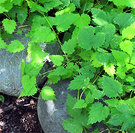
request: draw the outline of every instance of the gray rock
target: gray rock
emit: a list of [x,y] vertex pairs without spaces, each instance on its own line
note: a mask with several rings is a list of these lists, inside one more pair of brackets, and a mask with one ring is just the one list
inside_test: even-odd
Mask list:
[[[66,102],[67,94],[69,94],[74,97],[77,96],[77,91],[66,90],[70,82],[67,78],[66,80],[62,80],[60,81],[56,84],[48,85],[54,89],[56,95],[57,101],[50,100],[46,101],[40,98],[42,97],[40,95],[39,97],[37,109],[39,121],[44,132],[47,133],[67,133],[67,131],[63,128],[62,123],[63,120],[70,117],[66,110]],[[98,123],[93,124],[91,128],[87,130],[87,133],[91,133],[95,130],[97,129],[101,132],[104,131],[104,133],[108,133],[108,131],[105,131],[108,127],[104,124],[102,122]],[[114,133],[117,131],[112,131],[112,133]],[[85,133],[84,130],[83,133]],[[101,100],[100,102],[102,102]]]
[[56,94],[57,101],[50,100],[46,101],[40,98],[42,97],[39,96],[37,111],[38,111],[38,117],[42,128],[45,133],[67,133],[66,129],[65,131],[64,129],[61,122],[65,119],[69,117],[70,117],[66,110],[66,102],[67,94],[69,94],[73,96],[76,96],[77,92],[75,91],[73,91],[67,90],[68,84],[71,82],[68,80],[61,80],[63,81],[59,81],[57,84],[47,85],[53,88]]
[[[21,79],[22,75],[21,73],[20,66],[23,58],[24,60],[25,58],[26,63],[28,63],[27,58],[27,49],[24,50],[16,53],[11,53],[5,50],[6,49],[1,49],[0,52],[0,92],[1,92],[8,95],[15,96],[19,96],[22,89]],[[53,53],[58,54],[58,51],[60,54],[60,47],[58,43],[51,44],[47,44],[47,46],[44,42],[44,44],[39,44],[43,46],[41,47],[44,48],[45,46],[45,51],[50,53],[53,54]],[[25,37],[25,33],[22,34],[24,35],[19,35],[18,33],[14,33],[14,39],[7,39],[4,41],[8,44],[10,44],[11,41],[15,40],[19,40],[24,45],[27,47],[29,40],[29,39]],[[38,86],[42,87],[45,82],[47,78],[46,76],[40,76],[37,78],[37,82]],[[52,65],[52,63],[45,63],[42,69],[41,68],[40,74],[41,74],[49,70]]]

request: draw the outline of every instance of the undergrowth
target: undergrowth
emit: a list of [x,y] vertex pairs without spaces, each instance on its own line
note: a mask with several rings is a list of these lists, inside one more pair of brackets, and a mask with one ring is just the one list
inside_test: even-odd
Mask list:
[[[135,94],[134,96],[135,82],[135,4],[134,0],[0,0],[0,13],[3,17],[0,23],[1,28],[0,39],[0,49],[5,49],[10,52],[15,53],[24,49],[25,47],[22,43],[17,40],[12,41],[8,46],[4,41],[6,37],[10,38],[16,29],[19,34],[24,32],[21,28],[26,26],[30,26],[31,30],[26,36],[30,39],[27,50],[32,60],[27,64],[22,60],[21,70],[23,75],[21,80],[23,87],[20,97],[25,96],[30,96],[36,94],[38,90],[36,83],[36,78],[44,63],[43,62],[44,58],[48,55],[56,67],[57,68],[48,72],[48,83],[53,84],[57,83],[60,80],[70,78],[71,82],[67,89],[72,90],[78,90],[78,94],[77,97],[67,96],[67,102],[66,104],[67,110],[71,117],[62,122],[63,127],[69,132],[74,133],[79,133],[91,128],[92,124],[99,122],[102,122],[108,126],[107,130],[113,131],[114,130],[125,132],[126,131],[131,133],[135,132]],[[58,40],[62,50],[62,55],[49,55],[49,53],[42,52],[39,43],[47,43],[50,45]],[[46,86],[40,91],[41,95],[44,100],[56,100],[55,93],[51,87]],[[98,129],[92,133],[99,133]],[[63,35],[62,39],[60,39],[60,35]],[[18,26],[19,22],[22,26]]]

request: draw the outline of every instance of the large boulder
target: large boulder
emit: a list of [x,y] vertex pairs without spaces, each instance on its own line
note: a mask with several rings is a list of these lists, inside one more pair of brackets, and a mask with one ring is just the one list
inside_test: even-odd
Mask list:
[[68,84],[71,82],[68,80],[61,80],[63,81],[59,81],[57,84],[47,85],[54,89],[56,95],[57,101],[50,100],[46,101],[40,98],[42,97],[39,96],[37,111],[38,111],[38,117],[42,128],[45,133],[68,133],[64,129],[61,122],[65,119],[69,117],[70,117],[66,110],[66,102],[67,94],[69,94],[73,96],[76,96],[77,92],[75,91],[73,91],[67,90]]
[[[50,100],[46,101],[42,99],[41,100],[41,96],[39,96],[37,109],[39,121],[44,132],[47,133],[67,133],[69,132],[65,130],[62,125],[62,121],[67,118],[70,118],[69,114],[67,112],[66,108],[66,104],[67,94],[69,94],[74,97],[77,96],[77,91],[73,90],[67,90],[68,86],[70,82],[70,80],[66,79],[67,80],[62,80],[57,83],[58,84],[46,85],[52,87],[54,90],[56,95],[57,101]],[[98,128],[100,132],[101,131],[103,131],[105,132],[103,133],[108,133],[108,131],[105,131],[103,130],[107,129],[107,126],[105,124],[101,123],[95,123],[88,131],[87,129],[87,133],[91,133]],[[112,133],[114,133],[113,131]]]
[[[17,98],[20,94],[20,93],[22,90],[21,78],[22,76],[20,68],[20,66],[23,58],[24,60],[25,58],[26,63],[28,63],[27,56],[27,49],[25,49],[22,51],[15,53],[11,53],[5,50],[6,49],[1,49],[0,52],[0,92],[5,94],[13,96],[17,96]],[[40,44],[43,49],[47,52],[53,54],[53,53],[58,54],[60,53],[60,47],[58,43],[51,44],[47,44],[43,43],[45,44]],[[23,45],[27,46],[29,41],[28,37],[27,39],[24,32],[22,35],[17,34],[19,33],[13,33],[14,39],[5,39],[5,41],[8,45],[9,44],[14,40],[19,40]],[[47,77],[44,77],[44,78],[41,76],[37,78],[37,82],[38,86],[42,87],[44,83],[45,82]],[[50,63],[51,65],[47,65],[49,64],[47,63],[46,62],[40,72],[40,74],[45,72],[49,70],[47,69],[51,69],[50,68],[52,64]]]

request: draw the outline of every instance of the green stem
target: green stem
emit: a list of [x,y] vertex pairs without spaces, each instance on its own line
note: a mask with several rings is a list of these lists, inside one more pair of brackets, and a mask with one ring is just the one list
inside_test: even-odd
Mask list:
[[[42,14],[49,25],[52,30],[55,34],[58,41],[60,45],[61,47],[62,45],[61,41],[60,41],[58,36],[50,23],[44,14],[43,12]],[[66,58],[68,62],[69,60],[66,54],[64,52],[64,54]]]
[[81,100],[82,96],[84,93],[86,89],[86,87],[81,94],[80,97]]
[[93,82],[92,85],[94,85],[94,84],[97,80],[101,74],[103,70],[102,70]]

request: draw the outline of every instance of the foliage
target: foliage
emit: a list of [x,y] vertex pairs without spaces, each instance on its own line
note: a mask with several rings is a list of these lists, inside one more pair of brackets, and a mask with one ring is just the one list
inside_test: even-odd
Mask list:
[[[22,60],[21,70],[23,75],[22,80],[23,89],[20,96],[30,96],[35,94],[38,90],[36,83],[36,77],[44,64],[43,61],[45,56],[49,55],[56,68],[49,72],[48,77],[48,83],[57,83],[59,80],[68,78],[72,79],[67,89],[78,91],[78,97],[67,96],[67,104],[66,102],[67,111],[71,117],[62,122],[64,129],[72,133],[79,133],[86,129],[90,129],[92,125],[97,122],[103,122],[108,126],[108,130],[113,130],[113,126],[117,126],[118,133],[120,131],[134,132],[135,126],[135,97],[134,93],[135,89],[135,23],[135,4],[134,0],[65,0],[19,0],[21,1],[13,0],[4,0],[0,2],[0,13],[5,16],[1,23],[0,44],[0,49],[5,49],[10,52],[18,52],[24,49],[23,44],[16,40],[7,45],[3,40],[8,37],[18,29],[18,33],[22,34],[22,29],[18,25],[18,23],[23,24],[22,28],[26,21],[31,28],[31,30],[27,35],[30,39],[27,49],[32,61],[27,64]],[[57,41],[60,43],[63,53],[60,55],[50,55],[48,53],[43,52],[38,43],[51,43]],[[55,93],[51,87],[47,86],[41,90],[41,97],[45,100],[56,100]],[[59,39],[61,34],[64,35],[63,39]],[[97,128],[94,132],[99,132]]]

